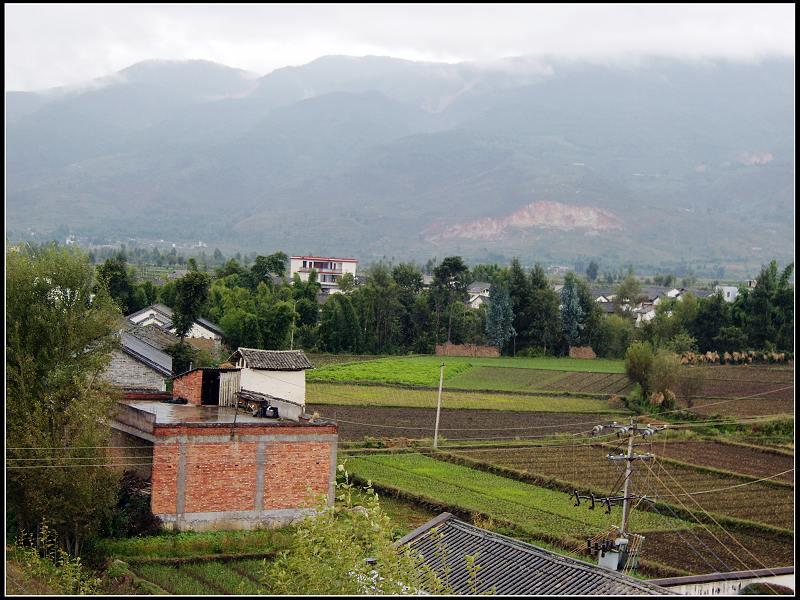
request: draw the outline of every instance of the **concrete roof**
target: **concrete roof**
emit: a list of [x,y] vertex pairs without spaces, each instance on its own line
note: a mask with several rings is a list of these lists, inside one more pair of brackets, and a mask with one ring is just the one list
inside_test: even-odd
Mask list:
[[597,565],[564,556],[469,524],[459,520],[449,513],[443,513],[398,541],[397,545],[408,545],[425,557],[425,563],[441,574],[444,564],[440,546],[445,548],[447,565],[450,569],[449,582],[455,594],[471,594],[464,556],[478,554],[477,594],[492,590],[499,595],[665,595],[675,593],[663,588],[601,567]]

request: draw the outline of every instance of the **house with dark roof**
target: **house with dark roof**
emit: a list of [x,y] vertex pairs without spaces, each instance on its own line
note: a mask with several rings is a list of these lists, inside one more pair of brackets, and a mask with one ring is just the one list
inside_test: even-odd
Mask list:
[[[175,333],[176,329],[173,323],[173,310],[161,303],[156,303],[126,316],[130,322],[140,326],[154,325],[166,331]],[[193,324],[186,337],[193,345],[209,349],[218,349],[225,333],[219,326],[203,318],[197,318]]]
[[103,378],[113,385],[122,389],[127,392],[162,392],[166,390],[166,382],[172,375],[172,357],[148,342],[122,330],[119,334],[120,340],[120,348],[112,352],[110,364],[103,373]]
[[282,351],[239,348],[227,361],[240,370],[240,391],[263,394],[292,403],[285,409],[302,414],[305,409],[305,370],[314,368],[301,350]]
[[[606,595],[666,595],[675,593],[662,587],[586,562],[565,556],[471,525],[456,518],[451,513],[443,513],[397,541],[398,546],[407,546],[423,556],[425,564],[443,577],[445,568],[449,569],[448,580],[454,594],[492,593],[498,595]],[[468,555],[474,557],[477,568],[477,580],[471,582],[465,559]],[[476,584],[476,592],[471,589],[471,583]]]

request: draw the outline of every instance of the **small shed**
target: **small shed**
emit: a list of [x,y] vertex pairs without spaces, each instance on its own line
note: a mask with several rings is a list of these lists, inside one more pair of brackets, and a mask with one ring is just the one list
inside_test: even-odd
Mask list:
[[241,370],[240,379],[240,389],[284,399],[304,407],[305,403],[305,370],[314,368],[301,350],[282,351],[245,348],[240,348],[227,360]]

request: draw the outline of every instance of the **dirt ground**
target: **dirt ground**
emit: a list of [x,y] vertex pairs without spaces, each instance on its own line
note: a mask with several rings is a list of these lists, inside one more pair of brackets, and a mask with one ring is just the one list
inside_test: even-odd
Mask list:
[[[685,442],[671,442],[667,444],[655,445],[660,455],[692,464],[706,466],[741,473],[755,477],[766,477],[794,468],[794,457],[747,447],[710,441],[706,442],[693,440]],[[775,479],[775,480],[793,482],[793,471]]]
[[[551,413],[442,409],[440,419],[440,437],[448,440],[469,439],[533,439],[555,433],[576,433],[590,430],[594,424],[606,422],[604,415],[592,415],[568,413]],[[368,407],[348,407],[325,405],[307,405],[307,412],[318,412],[321,416],[337,420],[339,427],[339,438],[344,441],[358,441],[366,436],[417,439],[433,437],[437,411],[432,409]],[[453,429],[466,429],[459,432]]]

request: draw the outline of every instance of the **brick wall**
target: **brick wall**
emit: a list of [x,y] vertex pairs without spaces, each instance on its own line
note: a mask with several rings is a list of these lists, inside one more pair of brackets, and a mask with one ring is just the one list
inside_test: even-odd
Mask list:
[[166,377],[121,351],[116,349],[112,354],[110,363],[103,375],[105,379],[114,386],[142,389],[150,389],[162,391],[166,389]]
[[313,505],[318,498],[329,493],[333,459],[335,460],[335,441],[319,437],[336,435],[336,426],[237,426],[235,438],[230,441],[230,427],[196,427],[176,426],[155,428],[156,441],[153,452],[152,491],[152,511],[156,514],[167,515],[245,511],[262,511],[305,508]]
[[173,380],[173,385],[172,392],[173,398],[185,398],[191,404],[200,405],[202,398],[202,380],[203,370],[195,370]]
[[580,347],[574,347],[570,346],[569,351],[569,355],[571,358],[588,359],[596,359],[596,354],[590,346]]
[[497,347],[484,345],[470,344],[456,344],[446,343],[436,345],[435,350],[436,355],[445,356],[489,357],[500,357],[500,352]]

